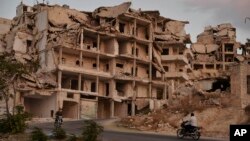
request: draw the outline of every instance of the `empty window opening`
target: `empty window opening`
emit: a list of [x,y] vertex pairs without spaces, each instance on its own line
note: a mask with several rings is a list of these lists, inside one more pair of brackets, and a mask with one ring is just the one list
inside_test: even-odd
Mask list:
[[30,40],[26,40],[26,43],[27,47],[31,47],[32,43],[32,41]]
[[148,48],[146,47],[145,49],[145,53],[148,54]]
[[97,98],[94,96],[81,95],[80,97],[84,99],[88,99],[95,100]]
[[96,63],[93,63],[92,67],[93,65],[93,68],[96,68],[97,67]]
[[116,62],[116,67],[121,68],[125,67],[124,66],[123,64],[117,63]]
[[109,83],[104,84],[106,85],[106,96],[109,96]]
[[125,24],[123,23],[119,23],[119,30],[121,33],[125,33]]
[[67,98],[72,98],[73,99],[74,98],[74,94],[72,93],[67,93]]
[[138,58],[139,51],[138,47],[137,49],[136,47],[136,55]]
[[78,66],[80,65],[80,61],[78,59],[76,62],[77,67]]
[[234,44],[225,44],[225,51],[228,52],[233,52],[233,50]]
[[169,67],[168,66],[164,66],[164,69],[167,73],[169,71]]
[[89,49],[90,51],[91,46],[89,45],[87,45],[87,49]]
[[157,98],[158,100],[163,99],[163,89],[157,89]]
[[97,42],[93,42],[93,48],[97,48]]
[[50,112],[50,116],[53,117],[54,115],[54,110],[51,110]]
[[71,80],[71,89],[76,90],[78,90],[78,80]]
[[212,64],[207,64],[206,67],[206,69],[214,69],[214,65]]
[[131,74],[135,74],[134,75],[137,76],[138,68],[137,66],[135,69],[135,73],[134,72],[134,68],[132,66],[131,70]]
[[174,55],[178,54],[178,49],[177,48],[173,48],[173,53]]
[[120,96],[124,96],[125,94],[125,88],[126,90],[125,85],[125,84],[117,82],[116,85],[117,95]]
[[97,83],[93,82],[91,84],[91,92],[96,92],[96,84]]
[[203,69],[203,65],[199,64],[194,64],[194,70],[196,70]]
[[183,69],[179,69],[179,72],[183,72]]
[[109,64],[106,64],[106,71],[109,71]]
[[213,88],[207,91],[208,92],[213,92],[217,90],[218,89],[222,90],[220,91],[225,91],[229,89],[230,87],[230,78],[225,78],[227,79],[221,78],[217,79],[217,80],[213,82],[212,87]]
[[162,55],[169,55],[169,49],[163,49]]

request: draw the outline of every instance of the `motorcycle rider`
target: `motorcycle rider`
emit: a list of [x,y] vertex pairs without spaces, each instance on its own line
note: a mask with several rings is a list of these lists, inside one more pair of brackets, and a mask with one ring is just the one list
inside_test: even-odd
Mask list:
[[194,114],[195,113],[191,113],[190,119],[188,121],[186,125],[186,129],[190,132],[194,130],[193,129],[197,127],[197,120]]
[[55,116],[56,115],[55,123],[56,122],[60,121],[62,123],[63,122],[62,115],[62,108],[58,108],[60,109],[56,112]]

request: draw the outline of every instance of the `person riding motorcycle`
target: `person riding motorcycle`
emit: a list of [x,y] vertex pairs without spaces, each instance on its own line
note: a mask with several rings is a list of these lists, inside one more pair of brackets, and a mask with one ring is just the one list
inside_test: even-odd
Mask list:
[[197,125],[197,120],[194,114],[195,113],[191,113],[191,117],[190,118],[185,125],[185,128],[190,132],[192,132],[195,127],[196,129]]
[[61,108],[56,112],[55,116],[56,114],[55,123],[59,122],[61,125],[63,121],[62,114],[62,109]]

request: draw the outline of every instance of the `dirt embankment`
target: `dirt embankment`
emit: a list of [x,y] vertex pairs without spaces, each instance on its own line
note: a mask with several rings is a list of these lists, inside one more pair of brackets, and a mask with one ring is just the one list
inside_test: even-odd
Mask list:
[[147,114],[138,114],[135,116],[131,116],[123,119],[117,124],[120,126],[136,129],[142,131],[151,131],[175,135],[176,131],[179,127],[181,122],[189,118],[191,112],[194,112],[197,118],[198,122],[198,126],[202,126],[202,136],[213,137],[229,137],[229,124],[238,124],[246,122],[247,116],[242,109],[238,108],[237,104],[237,100],[230,94],[225,94],[211,93],[209,94],[200,96],[196,96],[191,98],[186,97],[172,103],[165,107],[160,110],[148,112]]

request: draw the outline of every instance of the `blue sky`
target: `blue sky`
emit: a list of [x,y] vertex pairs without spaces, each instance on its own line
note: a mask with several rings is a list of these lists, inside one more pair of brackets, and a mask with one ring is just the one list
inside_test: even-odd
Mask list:
[[[194,43],[196,40],[196,36],[203,31],[204,27],[208,25],[214,26],[221,23],[226,23],[231,22],[237,29],[237,40],[245,44],[246,38],[250,38],[250,19],[245,24],[245,18],[250,16],[250,0],[44,0],[45,2],[49,1],[49,4],[60,4],[58,5],[66,4],[75,9],[85,11],[92,11],[96,8],[102,6],[110,6],[117,5],[123,2],[132,1],[132,8],[137,9],[141,8],[143,10],[159,10],[162,16],[174,19],[188,21],[191,23],[186,26],[186,31],[191,34],[192,40]],[[15,15],[16,6],[22,1],[20,0],[0,0],[0,17],[12,19]],[[24,3],[28,5],[32,5],[36,4],[36,1],[43,2],[43,0],[23,0]]]

